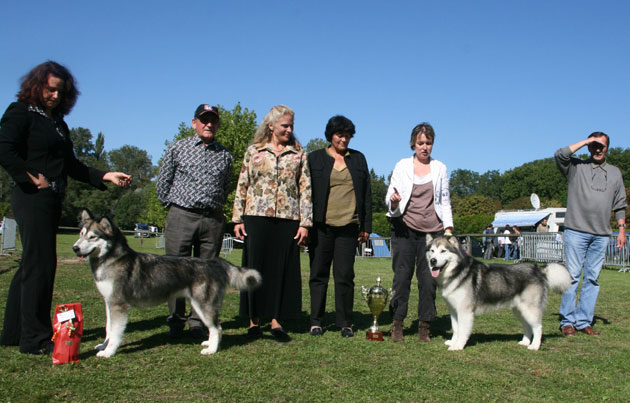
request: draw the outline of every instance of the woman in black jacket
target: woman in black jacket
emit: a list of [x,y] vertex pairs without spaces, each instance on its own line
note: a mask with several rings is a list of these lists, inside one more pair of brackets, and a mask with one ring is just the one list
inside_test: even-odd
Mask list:
[[132,179],[129,175],[119,172],[105,172],[88,167],[75,157],[69,131],[63,117],[70,112],[79,94],[73,77],[66,68],[52,61],[48,61],[37,66],[22,78],[20,91],[17,95],[18,101],[10,104],[0,122],[0,163],[7,171],[15,183],[11,197],[12,210],[19,228],[23,251],[19,268],[10,284],[5,313],[0,345],[19,346],[22,353],[41,354],[51,353],[54,345],[51,341],[52,334],[51,311],[54,278],[56,270],[56,234],[68,176],[90,184],[102,190],[107,189],[101,181],[109,181],[119,186],[127,186]]
[[366,160],[361,152],[347,148],[355,132],[355,125],[344,116],[334,116],[328,122],[325,133],[326,138],[331,144],[327,147],[308,154],[308,162],[311,173],[314,228],[310,235],[309,253],[310,261],[311,326],[310,334],[317,337],[323,333],[322,323],[325,312],[326,296],[332,261],[335,287],[336,324],[341,328],[342,337],[353,337],[352,316],[354,293],[354,261],[357,244],[365,242],[369,238],[372,222],[372,206],[370,177]]

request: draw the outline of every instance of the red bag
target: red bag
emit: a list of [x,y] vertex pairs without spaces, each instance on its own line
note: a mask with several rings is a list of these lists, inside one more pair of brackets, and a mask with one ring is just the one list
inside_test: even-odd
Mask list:
[[71,304],[56,305],[53,321],[53,335],[52,340],[55,343],[52,358],[53,364],[60,364],[72,362],[79,362],[79,357],[80,343],[83,330],[83,319],[81,303],[71,303]]

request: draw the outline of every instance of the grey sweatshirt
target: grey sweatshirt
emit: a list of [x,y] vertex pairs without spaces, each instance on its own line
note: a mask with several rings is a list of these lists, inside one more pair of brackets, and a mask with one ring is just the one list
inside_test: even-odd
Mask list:
[[624,185],[621,172],[618,168],[607,163],[595,164],[591,158],[584,160],[573,157],[569,146],[556,150],[555,160],[560,172],[567,178],[568,184],[567,210],[564,224],[566,228],[595,235],[610,235],[612,231],[610,224],[611,211],[615,212],[615,220],[625,218],[626,198]]

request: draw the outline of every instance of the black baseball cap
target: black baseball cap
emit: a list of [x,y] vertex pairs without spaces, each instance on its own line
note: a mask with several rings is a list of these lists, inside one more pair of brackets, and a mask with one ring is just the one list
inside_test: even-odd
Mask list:
[[193,117],[198,119],[200,116],[206,113],[212,113],[218,117],[219,119],[220,117],[218,108],[215,106],[207,104],[202,104],[197,107],[197,108]]

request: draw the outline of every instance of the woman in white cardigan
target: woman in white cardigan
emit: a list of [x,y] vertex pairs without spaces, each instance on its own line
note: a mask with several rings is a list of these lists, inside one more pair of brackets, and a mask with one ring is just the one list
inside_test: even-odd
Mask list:
[[435,306],[436,286],[435,280],[425,258],[427,234],[450,234],[453,228],[453,222],[450,201],[449,184],[446,166],[441,162],[431,158],[431,154],[435,137],[434,131],[429,123],[421,123],[412,130],[410,142],[411,149],[415,151],[414,156],[400,160],[394,170],[386,197],[388,208],[387,214],[392,224],[392,244],[393,258],[392,265],[394,272],[393,288],[394,292],[389,308],[393,319],[391,335],[393,341],[403,341],[403,323],[407,313],[411,282],[415,268],[419,291],[418,314],[418,339],[422,342],[430,342],[430,322],[434,320],[437,314]]

